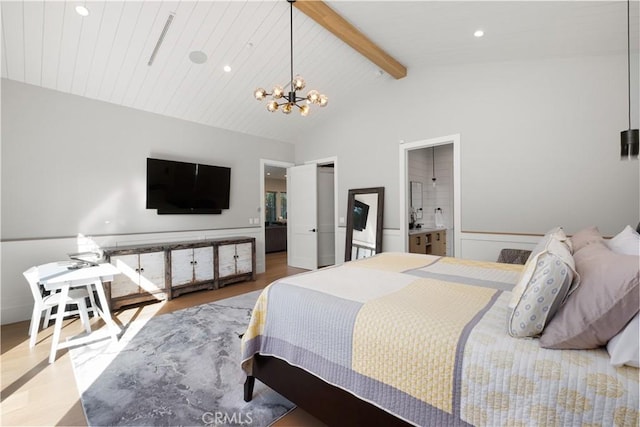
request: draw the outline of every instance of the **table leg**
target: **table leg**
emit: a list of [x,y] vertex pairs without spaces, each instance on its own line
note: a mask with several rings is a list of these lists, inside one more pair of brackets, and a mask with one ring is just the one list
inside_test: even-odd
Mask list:
[[60,337],[64,316],[65,308],[69,291],[70,286],[67,284],[61,287],[61,292],[60,301],[58,305],[58,309],[57,314],[52,341],[50,354],[49,359],[49,363],[53,363],[55,360]]
[[95,285],[96,289],[100,303],[101,308],[100,313],[108,328],[112,339],[114,343],[118,341],[118,335],[121,330],[115,323],[112,318],[110,314],[110,310],[104,289],[103,285],[101,280],[96,280]]

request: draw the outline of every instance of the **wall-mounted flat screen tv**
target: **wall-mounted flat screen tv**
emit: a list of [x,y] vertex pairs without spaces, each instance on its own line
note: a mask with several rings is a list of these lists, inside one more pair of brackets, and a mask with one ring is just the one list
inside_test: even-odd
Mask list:
[[147,158],[147,188],[146,209],[158,209],[158,214],[220,214],[223,209],[229,209],[230,189],[230,168],[217,166],[175,161]]
[[354,200],[353,221],[353,228],[358,231],[363,231],[366,227],[369,209],[369,205],[362,202],[358,200]]

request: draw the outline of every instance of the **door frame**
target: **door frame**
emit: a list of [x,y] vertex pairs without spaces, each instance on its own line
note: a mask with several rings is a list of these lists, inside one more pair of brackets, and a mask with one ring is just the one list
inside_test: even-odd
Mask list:
[[260,232],[263,239],[263,243],[261,252],[264,262],[265,272],[266,270],[266,244],[265,235],[266,231],[265,224],[266,217],[265,216],[265,166],[271,166],[285,168],[285,169],[296,165],[291,162],[280,161],[267,159],[260,159],[259,174],[260,191],[259,198],[260,227],[261,231]]
[[319,165],[334,164],[334,236],[336,237],[334,240],[334,265],[338,265],[344,262],[343,256],[340,256],[341,251],[339,250],[340,246],[337,238],[338,234],[339,217],[338,206],[338,157],[336,156],[332,156],[315,160],[305,161],[304,164],[314,164]]
[[461,171],[460,162],[460,134],[451,135],[411,142],[401,142],[399,146],[399,185],[400,207],[400,232],[403,251],[408,252],[408,237],[407,202],[409,200],[408,169],[408,152],[414,150],[435,146],[453,144],[453,156],[454,222],[453,226],[454,230],[454,257],[460,257],[461,249],[461,199],[460,194],[461,184],[460,175]]

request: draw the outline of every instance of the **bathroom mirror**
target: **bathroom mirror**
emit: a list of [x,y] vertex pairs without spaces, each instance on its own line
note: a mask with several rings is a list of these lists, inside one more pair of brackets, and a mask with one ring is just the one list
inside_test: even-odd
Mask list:
[[422,198],[423,196],[422,183],[417,181],[410,181],[410,196],[412,212],[415,214],[415,219],[423,219],[423,211]]
[[384,204],[384,187],[372,187],[374,188],[354,189],[349,190],[348,195],[347,226],[346,233],[345,256],[345,261],[369,257],[382,251],[383,214]]

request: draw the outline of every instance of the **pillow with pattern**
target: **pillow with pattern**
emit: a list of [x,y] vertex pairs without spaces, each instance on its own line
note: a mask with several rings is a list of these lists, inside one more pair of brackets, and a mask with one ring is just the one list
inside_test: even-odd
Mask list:
[[514,337],[533,337],[541,334],[545,326],[555,314],[567,297],[575,288],[579,282],[575,269],[573,259],[567,245],[563,242],[554,238],[547,240],[545,249],[533,260],[533,264],[529,270],[525,270],[520,280],[522,284],[522,293],[515,295],[515,303],[508,320],[508,333]]
[[551,241],[561,242],[568,250],[568,257],[566,251],[562,252],[567,259],[566,262],[572,263],[571,252],[572,252],[568,237],[566,235],[561,227],[555,227],[546,233],[533,249],[526,262],[518,281],[512,290],[512,297],[508,306],[512,310],[516,305],[520,299],[532,275],[534,274],[538,258],[546,251]]

